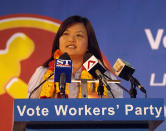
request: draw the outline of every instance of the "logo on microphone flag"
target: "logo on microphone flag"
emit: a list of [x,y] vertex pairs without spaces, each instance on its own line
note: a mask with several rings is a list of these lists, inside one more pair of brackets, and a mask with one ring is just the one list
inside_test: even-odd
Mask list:
[[91,66],[92,67],[95,62],[95,61],[90,60],[89,62],[88,60],[88,68],[89,70]]
[[55,62],[54,76],[55,76],[54,78],[54,82],[59,82],[60,80],[60,75],[61,73],[65,73],[66,77],[66,83],[71,83],[72,73],[72,60],[66,60],[60,59],[56,59]]
[[97,58],[95,56],[91,56],[83,65],[84,68],[88,71],[95,66],[98,62]]

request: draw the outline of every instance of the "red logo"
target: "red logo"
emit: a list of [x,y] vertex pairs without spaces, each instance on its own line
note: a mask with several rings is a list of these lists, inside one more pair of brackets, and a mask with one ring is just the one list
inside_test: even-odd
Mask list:
[[94,65],[95,61],[89,60],[88,63],[88,71],[90,67]]

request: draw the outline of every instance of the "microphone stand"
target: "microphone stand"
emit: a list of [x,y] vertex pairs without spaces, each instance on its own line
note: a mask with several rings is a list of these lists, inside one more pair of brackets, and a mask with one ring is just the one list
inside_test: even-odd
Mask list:
[[88,94],[87,83],[87,79],[81,79],[81,94],[82,98],[88,98]]
[[[127,92],[130,96],[132,98],[136,98],[137,92],[136,87],[136,83],[134,78],[132,76],[130,79],[131,85],[131,89],[129,91],[121,85],[117,83],[114,83],[117,85],[122,89]],[[108,77],[108,76],[104,74],[104,76],[108,78],[109,80],[113,80],[112,79]]]
[[[129,91],[121,85],[117,83],[114,83],[119,86],[117,87],[119,87],[123,90],[125,91],[130,95]],[[103,74],[104,76],[110,80],[113,80],[107,76],[108,75]]]
[[135,77],[131,76],[130,79],[131,85],[130,94],[131,98],[136,98],[137,92],[136,87],[138,87],[144,94],[145,92],[145,98],[147,98],[147,94],[145,89],[142,87],[140,87],[140,83],[139,82]]
[[103,97],[104,89],[104,88],[103,84],[101,80],[99,80],[99,85],[97,90],[98,94],[100,97],[101,99]]
[[95,73],[96,73],[99,80],[100,81],[104,84],[107,89],[111,94],[114,99],[115,97],[110,87],[106,81],[105,81],[103,73],[102,75],[101,72],[98,70],[96,70]]
[[132,77],[130,78],[131,88],[129,92],[131,98],[136,98],[137,93],[135,79]]
[[66,75],[63,73],[61,73],[60,76],[59,86],[60,92],[60,98],[67,98],[65,93],[66,83]]
[[60,97],[62,98],[66,98],[65,89],[66,88],[60,88]]
[[[122,89],[127,92],[130,96],[132,98],[136,98],[137,93],[136,86],[138,86],[138,80],[132,76],[130,79],[131,85],[131,89],[129,91],[121,85],[117,83],[114,83],[117,85]],[[147,98],[147,94],[145,89],[140,89],[141,91],[145,93],[145,98]],[[107,76],[108,75],[103,74],[104,76],[110,80],[113,80]]]

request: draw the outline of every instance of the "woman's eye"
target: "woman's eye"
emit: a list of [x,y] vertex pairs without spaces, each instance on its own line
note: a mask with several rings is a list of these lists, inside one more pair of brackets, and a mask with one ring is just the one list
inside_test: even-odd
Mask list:
[[83,37],[83,35],[79,34],[75,35],[78,37]]

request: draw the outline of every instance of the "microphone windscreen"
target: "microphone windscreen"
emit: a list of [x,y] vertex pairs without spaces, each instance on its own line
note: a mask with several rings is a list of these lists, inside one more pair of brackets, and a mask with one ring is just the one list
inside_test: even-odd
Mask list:
[[59,59],[67,60],[71,60],[70,56],[68,55],[69,54],[65,52],[65,53],[60,56]]
[[54,74],[54,82],[58,82],[60,81],[60,77],[61,73],[64,73],[66,76],[66,83],[71,83],[72,73],[72,61],[67,53],[65,53],[61,55],[59,59],[55,59],[55,63]]
[[87,72],[88,71],[94,78],[98,78],[98,77],[95,71],[98,70],[103,74],[106,70],[105,68],[99,60],[93,55],[89,58],[87,58],[89,59],[85,61],[83,65],[83,66]]
[[135,70],[130,64],[119,58],[118,58],[113,67],[114,70],[116,75],[122,78],[123,79],[127,80],[128,81],[134,72]]

